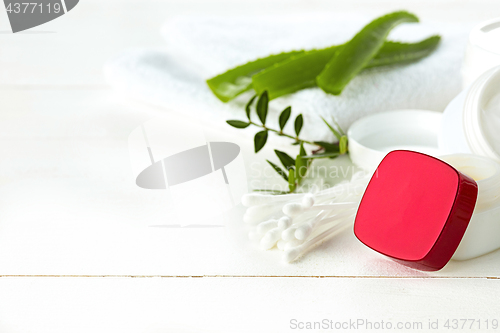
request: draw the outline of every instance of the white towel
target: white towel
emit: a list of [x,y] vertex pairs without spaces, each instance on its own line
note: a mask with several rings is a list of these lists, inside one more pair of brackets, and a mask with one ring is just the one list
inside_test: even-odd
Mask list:
[[[168,23],[160,30],[166,41],[166,47],[161,49],[142,49],[127,51],[109,60],[104,68],[105,76],[111,85],[126,96],[213,122],[219,125],[228,119],[244,119],[243,105],[251,97],[252,93],[246,93],[229,103],[221,103],[208,88],[204,80],[235,66],[260,57],[289,50],[318,48],[342,43],[348,40],[373,18],[340,14],[303,16],[238,18],[208,17],[180,17]],[[268,118],[272,127],[276,126],[279,112],[291,104],[294,116],[302,112],[306,120],[301,137],[311,140],[332,140],[333,138],[319,116],[329,119],[333,116],[344,129],[360,117],[378,112],[400,109],[423,109],[441,111],[461,89],[461,77],[460,70],[468,31],[472,25],[447,25],[427,22],[400,25],[390,35],[391,40],[414,42],[437,33],[443,37],[437,50],[425,59],[409,65],[367,71],[354,78],[339,96],[328,95],[318,88],[310,88],[271,101]],[[286,130],[293,133],[291,120]]]

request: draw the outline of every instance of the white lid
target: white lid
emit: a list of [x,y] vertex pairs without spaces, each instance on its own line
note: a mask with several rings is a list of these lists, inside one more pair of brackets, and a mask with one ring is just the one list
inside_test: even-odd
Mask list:
[[500,65],[481,75],[471,86],[464,100],[462,114],[464,134],[468,145],[471,151],[475,154],[491,158],[500,162]]
[[470,32],[466,50],[462,72],[465,86],[468,86],[478,78],[481,74],[494,67],[500,65],[500,17],[492,20],[486,21],[479,24]]
[[500,39],[500,18],[496,18],[491,20],[486,21],[479,24],[473,29],[469,35],[469,42],[474,45],[492,53],[500,54],[500,45],[498,42]]
[[439,155],[438,138],[442,114],[438,112],[423,110],[397,110],[372,115],[362,118],[353,123],[348,131],[349,143],[349,152],[352,162],[358,166],[366,170],[374,170],[385,156],[388,152],[399,149],[406,149],[424,153],[433,156]]

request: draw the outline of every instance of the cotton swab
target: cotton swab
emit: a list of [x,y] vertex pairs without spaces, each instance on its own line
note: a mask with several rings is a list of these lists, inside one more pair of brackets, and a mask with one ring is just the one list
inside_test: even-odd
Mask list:
[[[271,232],[278,234],[277,239],[273,242],[276,243],[281,237],[281,232],[286,229],[292,224],[292,220],[288,217],[284,216],[279,219],[280,220],[272,219],[259,223],[254,230],[249,232],[249,238],[252,240],[261,242],[264,237]],[[272,236],[267,236],[268,239]],[[274,235],[272,239],[274,239]]]
[[284,251],[285,249],[285,248],[287,242],[282,239],[278,240],[278,241],[276,245],[278,249]]
[[256,228],[256,231],[258,235],[263,236],[265,233],[274,228],[277,227],[281,228],[283,230],[287,229],[292,223],[292,221],[289,217],[285,216],[283,218],[282,216],[279,220],[273,219],[272,219],[259,223]]
[[277,227],[278,225],[278,220],[274,219],[272,219],[267,221],[266,221],[259,224],[258,225],[256,229],[258,235],[260,236],[264,236],[268,231]]
[[289,217],[285,216],[281,218],[280,218],[278,222],[278,227],[282,228],[283,230],[289,227],[292,223],[292,219]]
[[307,193],[309,194],[304,195],[304,196],[301,201],[301,205],[306,208],[312,207],[313,206],[315,202],[315,198],[313,194]]
[[281,237],[281,233],[283,229],[284,228],[277,227],[267,232],[262,238],[260,242],[260,247],[265,250],[267,250],[275,246],[278,240],[279,241]]
[[295,232],[298,227],[296,226],[292,226],[287,229],[283,231],[281,236],[284,241],[290,241],[294,239],[296,239],[295,236]]
[[297,235],[298,234],[302,233],[301,232],[300,230],[304,228],[303,227],[308,225],[311,224],[315,224],[323,219],[327,216],[329,212],[325,211],[322,211],[316,215],[312,220],[308,220],[304,223],[299,226],[298,224],[296,227],[294,233],[294,238],[297,239],[301,239],[302,240],[306,238],[298,238]]
[[312,233],[314,229],[332,222],[338,221],[340,219],[350,217],[356,213],[350,209],[349,211],[343,212],[327,218],[321,219],[314,219],[302,225],[295,230],[295,237],[299,240],[304,240]]
[[289,249],[293,248],[305,242],[302,240],[295,239],[285,243],[284,245],[284,249],[285,251]]
[[338,207],[345,208],[352,208],[357,206],[357,202],[337,202],[335,203],[306,207],[301,204],[297,203],[290,203],[286,204],[283,208],[283,213],[288,216],[293,217],[297,216],[307,211],[316,210],[314,211],[323,210],[332,210],[340,208]]
[[256,193],[251,193],[242,196],[242,202],[243,206],[248,207],[257,206],[274,203],[291,200],[292,199],[298,199],[303,198],[304,194],[299,193],[279,195],[268,195]]
[[344,229],[351,224],[349,223],[345,223],[345,219],[344,223],[340,223],[329,229],[323,232],[317,236],[307,241],[302,244],[292,248],[286,249],[282,259],[286,262],[291,262],[295,260],[302,255],[307,251],[318,245],[325,240],[330,237]]
[[[272,204],[265,204],[248,207],[244,215],[244,223],[257,223],[261,221],[266,218],[270,217],[275,214],[281,212],[280,206],[276,203]],[[305,195],[300,195],[300,197],[294,194],[293,198],[300,198]],[[286,200],[289,201],[291,200]]]
[[[282,239],[286,241],[291,241],[298,238],[296,236],[296,230],[304,223],[302,222],[307,222],[310,218],[317,219],[321,219],[328,216],[330,214],[335,214],[340,208],[344,208],[355,209],[357,203],[350,203],[344,207],[341,205],[321,205],[313,206],[308,209],[298,208],[302,210],[302,213],[297,215],[293,218],[294,223],[291,227],[287,229],[282,232]],[[320,207],[321,211],[320,213],[314,217],[308,215],[317,211],[315,207]],[[285,206],[293,205],[294,209],[297,207],[295,203],[290,204],[286,204]],[[289,213],[291,213],[284,208],[282,209]],[[332,210],[333,207],[336,210]]]
[[290,218],[285,216],[280,219],[277,223],[277,227],[274,228],[266,232],[262,238],[260,242],[261,249],[262,248],[266,250],[272,248],[277,242],[277,241],[281,239],[281,235],[282,231],[289,227],[291,224],[291,220]]
[[267,250],[273,247],[281,237],[282,228],[276,227],[265,234],[262,238],[260,242],[260,247],[265,250]]

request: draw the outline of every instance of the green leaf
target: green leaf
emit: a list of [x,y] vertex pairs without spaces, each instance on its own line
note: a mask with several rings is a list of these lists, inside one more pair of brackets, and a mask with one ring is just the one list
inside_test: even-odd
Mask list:
[[392,65],[409,63],[424,58],[433,52],[437,47],[440,41],[441,37],[436,35],[416,43],[403,43],[386,41],[378,53],[365,67],[365,69],[375,67]]
[[267,91],[264,91],[260,96],[257,102],[257,108],[256,106],[258,116],[261,121],[262,124],[265,125],[268,109],[268,101],[269,103],[268,95]]
[[418,18],[414,15],[404,11],[399,11],[378,18],[368,24],[349,41],[328,63],[316,79],[318,86],[326,92],[336,95],[340,94],[346,85],[373,59],[383,46],[386,38],[391,30],[400,23],[409,22],[418,22]]
[[267,130],[257,132],[254,138],[254,141],[255,153],[259,152],[265,145],[267,141],[268,134]]
[[251,121],[251,106],[254,100],[256,99],[257,95],[254,95],[248,102],[245,107],[246,114],[249,121]]
[[307,155],[307,154],[304,147],[304,143],[302,141],[300,144],[300,150],[299,154],[300,156],[304,156]]
[[331,118],[337,129],[340,134],[345,135],[346,135],[346,134],[337,122],[335,118],[332,116]]
[[260,93],[267,90],[271,100],[281,96],[298,91],[299,90],[316,86],[316,78],[339,49],[342,46],[332,46],[327,48],[318,50],[311,50],[294,55],[283,61],[275,64],[252,76],[252,85],[256,92]]
[[342,135],[336,130],[322,117],[321,118],[326,125],[327,125],[330,130],[339,141]]
[[296,117],[294,126],[295,128],[295,132],[298,137],[299,135],[303,125],[303,118],[302,114],[300,114]]
[[308,168],[307,167],[307,162],[308,160],[299,155],[296,159],[295,167],[295,171],[296,183],[300,185],[303,179],[307,173]]
[[255,189],[252,191],[259,192],[264,192],[272,194],[277,195],[289,194],[291,192],[286,191],[282,191],[267,189]]
[[314,143],[319,146],[324,148],[326,150],[324,151],[330,153],[333,152],[339,152],[339,149],[338,144],[321,141],[315,141]]
[[249,126],[251,124],[249,123],[238,120],[227,120],[229,121],[225,121],[231,126],[237,128],[245,128]]
[[295,159],[294,159],[290,156],[284,152],[277,150],[275,150],[275,152],[277,156],[280,160],[283,166],[287,169],[293,168],[295,165]]
[[347,141],[347,136],[343,135],[340,140],[339,143],[339,150],[340,154],[345,154],[347,151],[347,145],[348,139]]
[[291,114],[291,106],[289,106],[283,110],[279,117],[279,123],[280,129],[282,132]]
[[339,156],[341,154],[337,153],[320,153],[318,154],[303,156],[304,159],[313,159],[330,158],[334,158]]
[[293,169],[289,169],[289,173],[288,178],[289,188],[290,192],[294,192],[296,188],[295,174],[295,170]]
[[229,70],[206,81],[209,87],[216,96],[223,102],[227,102],[244,92],[252,88],[252,76],[257,73],[275,64],[283,61],[294,55],[295,55],[305,52],[303,51],[292,51],[288,52],[269,56],[252,61]]
[[280,167],[268,160],[266,160],[280,176],[281,176],[287,181],[288,181],[288,177],[287,173],[280,168]]
[[[324,49],[314,50],[310,50],[292,56],[267,68],[252,76],[252,85],[256,92],[260,93],[267,90],[271,100],[281,96],[295,92],[299,90],[317,86],[316,78],[323,70],[328,63],[341,49],[344,45],[332,46]],[[377,54],[363,69],[384,66],[403,64],[418,60],[427,56],[437,47],[440,37],[437,35],[416,43],[402,43],[385,41],[383,46]]]

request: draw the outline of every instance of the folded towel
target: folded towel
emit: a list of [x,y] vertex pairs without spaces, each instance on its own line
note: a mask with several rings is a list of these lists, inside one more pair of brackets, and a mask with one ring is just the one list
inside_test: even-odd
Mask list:
[[[244,118],[243,104],[251,97],[250,91],[229,103],[223,104],[208,89],[205,80],[230,68],[262,56],[289,50],[318,48],[342,43],[348,40],[373,18],[340,14],[326,15],[245,18],[199,17],[181,17],[169,22],[160,30],[167,43],[165,49],[143,49],[127,51],[109,60],[104,67],[105,76],[111,85],[126,96],[220,124],[229,119]],[[319,116],[329,119],[333,116],[344,129],[360,117],[377,112],[400,109],[422,109],[442,111],[448,103],[461,89],[461,79],[460,70],[468,31],[473,25],[449,25],[425,22],[398,26],[390,35],[391,40],[413,42],[437,33],[442,36],[442,42],[436,51],[428,57],[409,65],[365,71],[352,80],[340,96],[328,95],[318,88],[310,88],[271,101],[268,118],[272,127],[277,125],[278,113],[290,104],[293,110],[292,116],[302,113],[306,121],[301,136],[311,140],[332,140],[333,138]],[[291,133],[293,124],[289,123]],[[256,131],[250,128],[246,131]]]

